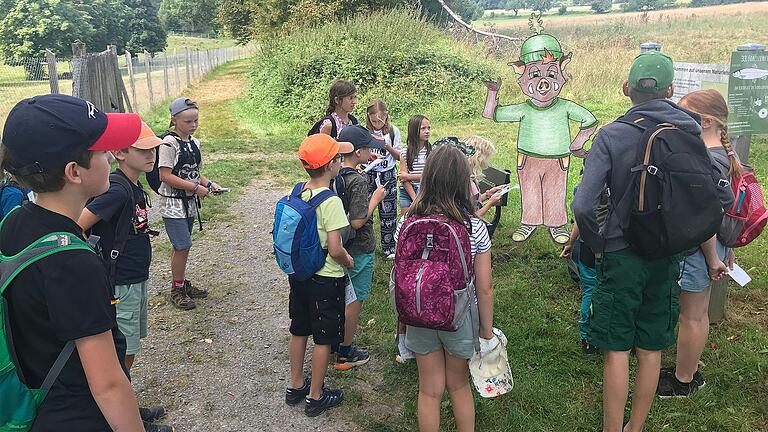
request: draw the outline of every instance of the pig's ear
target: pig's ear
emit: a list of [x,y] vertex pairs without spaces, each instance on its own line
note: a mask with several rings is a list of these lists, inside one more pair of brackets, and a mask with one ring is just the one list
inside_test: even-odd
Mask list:
[[510,66],[512,66],[516,74],[521,75],[524,73],[525,69],[525,63],[522,61],[517,61],[509,63]]
[[560,62],[560,66],[561,70],[564,70],[566,66],[572,59],[572,52],[569,52],[561,57]]

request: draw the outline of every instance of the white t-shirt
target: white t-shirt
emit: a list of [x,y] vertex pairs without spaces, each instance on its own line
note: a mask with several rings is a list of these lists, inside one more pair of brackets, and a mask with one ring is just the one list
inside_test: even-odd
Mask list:
[[[381,131],[374,131],[372,134],[376,136],[380,136],[384,138],[385,143],[392,146],[397,151],[402,152],[401,141],[401,134],[398,128],[394,125],[390,125],[393,134],[388,133],[384,133]],[[394,169],[396,165],[396,159],[385,149],[372,150],[372,152],[381,155],[385,158],[380,164],[373,168],[376,172],[385,172]],[[393,135],[394,141],[392,138]]]

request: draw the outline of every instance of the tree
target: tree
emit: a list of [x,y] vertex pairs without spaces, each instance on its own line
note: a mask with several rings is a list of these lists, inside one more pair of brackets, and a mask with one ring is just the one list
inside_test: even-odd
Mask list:
[[[445,0],[445,3],[466,22],[470,22],[482,16],[483,12],[482,4],[477,0]],[[430,20],[436,23],[445,24],[453,19],[445,12],[440,4],[435,0],[421,0],[422,10],[422,14]]]
[[[215,15],[210,12],[216,11],[219,3],[219,0],[163,0],[158,11],[159,18],[165,29],[179,31],[207,32],[218,28]],[[221,3],[229,3],[226,0]]]
[[217,20],[231,37],[232,37],[242,44],[254,38],[254,33],[251,27],[256,12],[253,9],[253,3],[249,0],[225,0],[219,4]]
[[0,23],[0,52],[9,57],[43,57],[47,48],[64,56],[71,54],[71,44],[76,40],[87,41],[94,31],[88,15],[71,2],[58,0],[16,0],[14,5],[7,13]]
[[118,51],[123,51],[130,36],[128,25],[132,12],[124,2],[120,0],[73,0],[76,7],[85,13],[89,22],[95,31],[88,37],[82,40],[92,50],[100,50],[105,49],[107,45],[115,45]]
[[526,4],[525,0],[508,0],[505,6],[506,9],[510,9],[514,11],[515,16],[517,16],[520,9],[526,8]]
[[600,14],[609,12],[611,10],[612,4],[611,0],[594,0],[591,4],[591,9],[596,13]]
[[125,6],[131,10],[131,14],[127,19],[126,28],[129,36],[126,41],[126,49],[132,52],[140,52],[145,50],[151,53],[159,52],[164,50],[166,45],[167,35],[160,23],[156,9],[151,0],[123,0]]
[[527,0],[527,7],[542,14],[546,12],[553,7],[556,6],[556,2],[553,0]]
[[630,0],[623,5],[624,10],[629,11],[642,11],[655,10],[660,9],[664,7],[664,0]]

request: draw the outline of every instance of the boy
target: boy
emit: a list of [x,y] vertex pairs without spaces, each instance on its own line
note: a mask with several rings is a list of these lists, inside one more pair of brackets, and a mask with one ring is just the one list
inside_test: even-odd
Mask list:
[[[118,162],[118,168],[114,171],[114,175],[123,177],[121,181],[110,182],[109,190],[88,203],[77,222],[84,231],[94,228],[101,236],[101,245],[106,254],[105,259],[110,261],[116,268],[112,270],[115,296],[119,301],[116,306],[118,327],[126,339],[125,367],[130,371],[140,348],[140,339],[145,338],[147,334],[147,292],[151,259],[150,228],[148,223],[146,194],[139,181],[139,176],[154,169],[155,150],[162,142],[146,124],[142,122],[142,129],[138,140],[126,149],[116,151],[114,155]],[[146,431],[171,431],[171,427],[147,423],[165,414],[165,410],[161,407],[149,408],[141,408],[140,411]],[[120,232],[127,232],[128,236],[123,246],[115,244],[115,235]],[[113,262],[111,257],[112,251],[117,251],[117,259]],[[100,221],[109,226],[98,230]],[[129,227],[119,227],[119,223],[127,223]],[[128,213],[129,217],[123,217],[124,212]]]
[[169,108],[171,119],[170,126],[174,129],[165,137],[163,145],[159,149],[159,173],[162,184],[159,189],[160,199],[160,210],[168,236],[173,248],[171,261],[172,283],[170,298],[171,303],[179,309],[188,310],[195,308],[194,298],[204,298],[208,296],[208,291],[194,287],[185,277],[186,266],[192,244],[191,235],[195,216],[198,211],[198,200],[208,195],[211,190],[217,190],[221,187],[200,174],[202,162],[199,141],[191,136],[196,132],[198,125],[198,105],[193,101],[184,97],[173,100]]
[[[354,267],[353,259],[342,245],[340,230],[348,225],[342,202],[338,197],[332,196],[316,207],[317,227],[321,245],[328,253],[325,264],[313,277],[305,281],[297,281],[290,277],[289,314],[291,318],[289,348],[290,370],[290,386],[286,390],[286,404],[293,405],[305,400],[305,415],[313,417],[342,403],[343,397],[342,390],[325,388],[324,381],[332,346],[337,345],[342,341],[344,328],[345,288],[349,281],[343,269]],[[297,154],[310,178],[305,184],[301,199],[308,200],[314,195],[326,189],[341,167],[342,154],[353,152],[352,144],[338,142],[326,134],[315,134],[303,139]],[[314,342],[311,367],[311,379],[303,377],[303,369],[306,347],[310,334]]]
[[354,125],[343,128],[339,134],[339,141],[352,143],[353,151],[344,155],[342,175],[346,190],[344,202],[349,224],[356,234],[344,247],[352,257],[355,265],[348,273],[357,299],[346,306],[344,340],[337,350],[337,358],[333,368],[340,370],[347,370],[369,361],[369,352],[356,348],[353,343],[363,302],[368,298],[372,282],[374,254],[376,241],[373,228],[373,213],[384,197],[385,191],[383,184],[376,188],[369,199],[369,184],[367,179],[356,170],[357,166],[370,160],[372,156],[371,150],[381,150],[384,146],[383,139],[374,138],[366,128],[360,125]]
[[[64,430],[68,431],[143,430],[136,400],[123,363],[125,340],[118,328],[112,292],[101,257],[90,251],[73,250],[53,254],[24,269],[9,285],[5,293],[16,364],[28,387],[38,389],[60,353],[72,340],[76,349],[69,357],[38,411],[32,431]],[[135,114],[105,114],[89,102],[66,95],[45,95],[23,100],[14,107],[6,121],[2,138],[3,160],[1,166],[38,195],[36,203],[27,203],[7,217],[0,233],[0,248],[5,256],[16,254],[40,237],[55,232],[67,232],[82,238],[82,231],[76,222],[87,200],[108,190],[109,167],[107,152],[123,149],[135,142],[141,129],[141,119]]]
[[[590,344],[605,351],[603,403],[603,431],[608,432],[633,432],[642,431],[655,395],[660,373],[661,351],[674,343],[680,290],[677,280],[680,260],[675,256],[646,260],[628,247],[621,227],[628,224],[632,200],[623,200],[617,206],[613,198],[603,231],[599,231],[596,211],[603,188],[607,185],[612,194],[620,194],[628,188],[635,159],[642,135],[641,129],[615,121],[599,132],[585,161],[583,180],[571,206],[585,244],[594,251],[598,259],[597,266],[598,282],[593,293],[589,332]],[[674,68],[671,58],[660,52],[646,52],[635,58],[623,87],[624,95],[629,97],[633,105],[628,114],[637,114],[656,123],[671,123],[681,130],[697,135],[701,133],[699,120],[667,99],[673,95]],[[624,409],[628,395],[630,351],[634,347],[638,363],[630,419],[622,429]],[[733,199],[729,186],[717,189],[724,208]],[[713,166],[712,179],[725,181]]]

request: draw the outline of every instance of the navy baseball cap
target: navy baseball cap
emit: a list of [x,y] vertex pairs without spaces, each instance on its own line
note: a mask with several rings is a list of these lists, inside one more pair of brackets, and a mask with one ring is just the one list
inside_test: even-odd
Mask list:
[[361,148],[380,149],[384,149],[384,141],[382,138],[374,137],[363,125],[352,125],[342,129],[338,136],[337,141],[342,142],[348,142],[352,144],[355,151]]
[[43,173],[75,159],[87,150],[98,151],[115,151],[130,147],[139,137],[142,127],[141,119],[137,114],[127,113],[104,113],[88,101],[66,95],[54,94],[37,96],[23,100],[16,104],[9,114],[3,129],[2,144],[13,162],[13,174],[24,175]]

